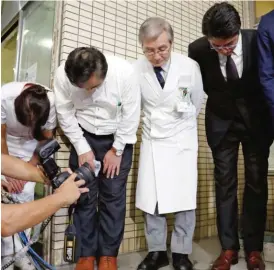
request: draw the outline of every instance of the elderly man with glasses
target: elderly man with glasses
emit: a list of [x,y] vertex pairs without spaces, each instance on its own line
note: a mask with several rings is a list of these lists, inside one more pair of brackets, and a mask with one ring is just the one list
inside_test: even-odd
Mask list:
[[232,264],[238,263],[239,240],[238,233],[237,166],[239,146],[242,145],[245,169],[245,181],[242,222],[241,223],[248,270],[265,270],[265,265],[261,256],[262,251],[266,218],[268,158],[270,145],[272,140],[270,116],[259,80],[257,60],[256,30],[241,30],[241,23],[239,14],[233,6],[227,3],[218,3],[211,7],[204,16],[202,26],[203,37],[190,44],[189,49],[189,56],[199,63],[203,79],[204,89],[208,96],[205,119],[207,139],[212,152],[215,167],[214,174],[216,187],[217,226],[222,249],[221,254],[212,266],[212,270],[229,270]]
[[166,250],[167,226],[165,214],[174,212],[175,220],[171,243],[171,248],[174,270],[193,270],[192,264],[188,257],[192,250],[192,239],[195,226],[195,216],[197,181],[197,161],[198,149],[197,122],[196,118],[204,101],[204,94],[201,75],[198,64],[186,56],[172,52],[173,36],[173,31],[169,23],[163,18],[148,18],[140,27],[139,40],[145,55],[138,59],[134,66],[139,78],[141,92],[143,113],[142,138],[140,153],[140,160],[136,196],[136,207],[145,212],[145,233],[149,251],[148,255],[138,267],[138,270],[155,270],[169,264]]

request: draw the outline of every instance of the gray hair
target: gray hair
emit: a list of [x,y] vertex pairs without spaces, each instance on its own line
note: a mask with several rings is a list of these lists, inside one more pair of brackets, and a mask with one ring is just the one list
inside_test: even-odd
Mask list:
[[174,36],[173,30],[170,24],[165,19],[158,17],[153,17],[146,19],[142,24],[139,30],[139,40],[140,44],[143,44],[144,40],[153,40],[157,39],[165,30],[167,32],[168,36],[170,42],[173,42]]

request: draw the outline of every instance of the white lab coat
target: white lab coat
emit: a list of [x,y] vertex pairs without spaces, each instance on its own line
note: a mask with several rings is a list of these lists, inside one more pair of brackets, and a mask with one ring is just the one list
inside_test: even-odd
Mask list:
[[[19,158],[27,162],[30,160],[37,145],[37,141],[30,136],[30,130],[28,127],[24,126],[18,122],[15,112],[14,104],[15,100],[21,93],[26,84],[32,83],[30,82],[11,82],[1,87],[1,124],[6,124],[7,136],[7,143],[9,154]],[[14,249],[17,253],[23,247],[17,235],[15,235],[13,242],[13,237],[1,238],[1,256],[6,256],[14,254]],[[13,194],[11,196],[22,203],[35,200],[34,199],[35,182],[27,182],[22,192],[18,194]],[[44,86],[49,91],[48,96],[50,103],[50,112],[46,124],[42,127],[43,129],[52,130],[56,127],[57,121],[54,100],[54,96],[51,90]],[[32,229],[27,229],[25,234],[29,235]]]
[[135,70],[140,74],[139,80],[141,87],[143,115],[142,135],[136,196],[136,207],[150,214],[154,214],[158,202],[158,213],[162,214],[196,209],[197,173],[198,140],[197,131],[197,122],[196,118],[204,100],[204,96],[202,80],[199,66],[196,62],[185,56],[172,52],[170,65],[164,89],[162,89],[157,79],[152,66],[145,57],[140,58],[134,65]]

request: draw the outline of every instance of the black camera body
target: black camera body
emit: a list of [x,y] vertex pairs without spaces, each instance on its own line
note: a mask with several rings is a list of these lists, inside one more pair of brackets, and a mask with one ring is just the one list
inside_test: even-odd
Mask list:
[[[39,157],[39,162],[43,168],[47,176],[51,182],[53,188],[56,189],[71,175],[67,172],[61,172],[60,168],[55,161],[51,156],[60,149],[59,143],[54,139],[50,139],[38,145],[35,150],[35,154]],[[88,163],[84,163],[82,166],[75,170],[76,175],[75,182],[81,179],[85,180],[86,185],[94,179],[95,175],[92,169]]]
[[[58,166],[55,161],[51,156],[60,149],[59,143],[54,139],[50,139],[46,141],[38,145],[38,146],[35,150],[35,154],[38,156],[40,165],[42,166],[47,176],[51,182],[53,189],[60,187],[65,180],[70,176],[69,172],[62,172]],[[72,205],[69,209],[70,222],[65,232],[64,243],[64,251],[63,253],[64,261],[72,263],[76,263],[80,257],[81,249],[81,235],[77,232],[76,227],[74,223],[74,217],[73,213],[76,205]],[[75,170],[76,175],[75,182],[81,179],[85,180],[86,186],[95,179],[95,175],[92,169],[88,163],[84,163],[82,166]],[[85,193],[80,196],[77,203],[80,204],[84,204],[89,197],[89,193]]]

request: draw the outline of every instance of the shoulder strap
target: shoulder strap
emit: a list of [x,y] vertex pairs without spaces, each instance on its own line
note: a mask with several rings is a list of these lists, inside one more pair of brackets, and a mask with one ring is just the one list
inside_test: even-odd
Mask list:
[[69,220],[69,224],[73,224],[73,218],[75,210],[76,205],[74,204],[72,204],[68,209]]

